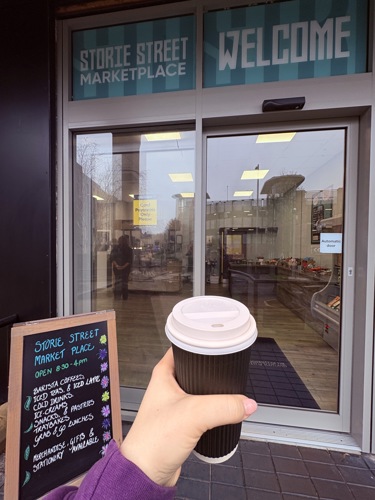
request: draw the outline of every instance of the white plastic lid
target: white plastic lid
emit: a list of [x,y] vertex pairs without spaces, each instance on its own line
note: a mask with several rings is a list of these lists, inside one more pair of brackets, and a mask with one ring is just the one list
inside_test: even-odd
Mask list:
[[221,355],[240,351],[245,349],[254,343],[257,337],[256,323],[248,308],[242,303],[230,298],[215,296],[199,296],[183,300],[176,304],[167,319],[165,330],[168,339],[175,345],[190,352],[207,355]]

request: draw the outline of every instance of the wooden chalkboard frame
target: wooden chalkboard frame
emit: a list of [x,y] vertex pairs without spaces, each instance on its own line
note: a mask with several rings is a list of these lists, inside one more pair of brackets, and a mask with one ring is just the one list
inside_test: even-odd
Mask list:
[[[42,320],[14,325],[11,331],[11,343],[8,408],[5,471],[5,500],[20,499],[20,453],[22,418],[22,403],[23,367],[25,355],[24,348],[24,341],[26,336],[57,332],[78,327],[82,329],[91,325],[105,322],[108,339],[108,374],[111,382],[110,393],[111,423],[112,438],[120,445],[122,441],[122,430],[117,346],[115,312],[111,310]],[[60,484],[79,485],[91,465],[79,476],[72,471],[71,477]]]

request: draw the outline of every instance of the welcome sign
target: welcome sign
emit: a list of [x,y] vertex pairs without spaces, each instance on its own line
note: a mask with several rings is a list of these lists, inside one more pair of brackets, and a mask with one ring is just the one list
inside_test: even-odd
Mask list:
[[361,73],[366,71],[367,37],[367,17],[368,9],[367,0],[296,0],[290,1],[207,13],[204,17],[204,87],[246,84]]
[[73,72],[73,100],[101,98],[195,89],[195,23],[193,15],[180,17],[78,31],[72,33]]

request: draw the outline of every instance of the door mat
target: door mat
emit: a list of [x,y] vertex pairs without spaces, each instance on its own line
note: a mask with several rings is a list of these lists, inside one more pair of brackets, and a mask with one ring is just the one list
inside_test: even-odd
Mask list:
[[314,409],[319,409],[319,406],[287,358],[273,338],[268,338],[258,337],[251,349],[249,372],[246,389],[246,395],[254,399],[259,403],[265,404]]

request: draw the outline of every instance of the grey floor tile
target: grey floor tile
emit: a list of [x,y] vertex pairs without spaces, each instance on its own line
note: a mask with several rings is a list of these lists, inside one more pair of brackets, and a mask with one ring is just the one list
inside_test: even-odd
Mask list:
[[264,491],[251,488],[247,488],[246,493],[247,491],[247,496],[248,500],[283,500],[284,498],[282,494],[278,492]]
[[362,469],[338,465],[337,467],[346,482],[353,484],[358,484],[373,487],[375,487],[375,477],[374,472],[368,469]]
[[301,476],[308,477],[308,472],[306,466],[302,460],[291,459],[285,457],[273,456],[273,460],[276,472],[297,475]]
[[271,456],[263,455],[259,455],[251,453],[242,453],[242,459],[243,467],[254,470],[261,470],[274,473],[275,471],[274,465]]
[[202,462],[198,462],[189,460],[182,466],[181,476],[189,479],[196,479],[206,481],[210,481],[211,474],[210,473],[210,465]]
[[211,471],[211,479],[213,483],[224,483],[242,487],[244,486],[244,477],[242,468],[227,467],[223,466],[212,466]]
[[[360,455],[354,455],[346,453],[332,451],[331,453],[330,453],[336,464],[340,465],[344,465],[354,467],[363,468],[367,468],[367,466],[366,462],[362,456]],[[375,464],[374,462],[374,466],[375,468]]]
[[278,456],[299,459],[301,459],[301,455],[298,448],[296,446],[286,445],[278,443],[269,443],[269,446],[272,456]]
[[192,461],[201,463],[205,463],[192,452],[188,458],[188,461]]
[[210,484],[209,482],[198,481],[184,478],[180,478],[177,484],[177,488],[176,497],[191,500],[206,500],[209,498]]
[[[242,467],[242,462],[241,455],[240,451],[237,451],[231,458],[223,463],[225,466]],[[220,467],[220,464],[219,465]]]
[[340,482],[344,482],[343,476],[340,473],[336,465],[318,462],[312,462],[306,461],[305,464],[306,467],[310,476],[311,477],[320,478]]
[[319,449],[304,447],[299,447],[299,451],[301,455],[304,460],[320,462],[327,463],[334,463],[334,461],[330,454],[327,450]]
[[[249,498],[246,491],[244,487],[238,487],[231,485],[220,484],[212,483],[211,490],[211,500],[246,500]],[[255,496],[254,499],[255,500]]]
[[244,469],[245,483],[247,488],[248,487],[267,491],[280,492],[280,486],[277,477],[275,473],[270,473],[262,471],[253,471],[248,469]]
[[368,468],[374,471],[375,471],[375,455],[374,455],[367,454],[363,455],[364,462],[365,462]]
[[314,496],[310,496],[302,494],[294,494],[288,493],[282,495],[283,500],[312,500],[318,498],[317,494]]
[[271,451],[271,455],[279,457],[284,457],[300,459],[301,455],[297,446],[291,446],[287,444],[275,443],[269,443],[269,446]]
[[256,454],[261,455],[271,455],[269,446],[267,442],[257,441],[241,440],[239,445],[241,453],[242,452],[247,452]]
[[323,499],[336,500],[353,500],[354,497],[350,489],[347,484],[340,482],[330,481],[318,478],[313,478],[312,480],[319,494],[319,498]]
[[317,492],[311,479],[307,477],[298,476],[287,474],[278,474],[278,478],[282,492],[287,493],[302,494],[314,497],[317,496]]
[[375,498],[375,488],[372,488],[364,486],[358,485],[348,485],[353,495],[356,500],[374,500]]

